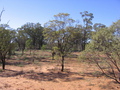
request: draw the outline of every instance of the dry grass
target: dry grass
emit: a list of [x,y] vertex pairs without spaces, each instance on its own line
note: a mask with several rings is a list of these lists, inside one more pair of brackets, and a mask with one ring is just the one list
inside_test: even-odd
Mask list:
[[75,53],[69,56],[65,59],[65,72],[60,72],[60,67],[61,69],[60,62],[60,58],[58,57],[55,58],[58,60],[52,60],[51,57],[50,51],[36,51],[30,55],[29,52],[25,52],[25,53],[22,57],[20,52],[17,52],[17,54],[11,57],[12,58],[7,60],[6,70],[4,70],[4,71],[0,69],[0,90],[118,90],[120,89],[120,85],[116,83],[111,79],[104,76],[99,70],[94,63],[85,63],[79,62],[77,57],[75,56],[79,55],[79,53]]

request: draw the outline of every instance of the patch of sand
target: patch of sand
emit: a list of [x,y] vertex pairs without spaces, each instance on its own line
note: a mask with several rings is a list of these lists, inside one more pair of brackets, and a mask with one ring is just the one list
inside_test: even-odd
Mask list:
[[95,72],[94,74],[92,73],[96,70],[99,70],[94,66],[82,63],[74,62],[74,64],[71,60],[71,62],[66,63],[65,68],[66,69],[65,72],[60,72],[59,67],[60,69],[60,66],[56,66],[56,63],[53,63],[49,64],[49,62],[40,62],[40,65],[32,64],[26,65],[22,67],[15,66],[11,65],[6,65],[6,70],[2,72],[0,72],[0,90],[118,90],[120,89],[120,85],[115,83],[113,80],[108,78],[104,76],[96,76]]

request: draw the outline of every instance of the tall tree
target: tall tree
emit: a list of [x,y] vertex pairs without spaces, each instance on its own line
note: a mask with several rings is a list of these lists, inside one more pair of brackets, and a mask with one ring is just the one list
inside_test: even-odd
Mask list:
[[82,50],[82,46],[83,40],[82,42],[83,38],[82,40],[83,36],[83,32],[82,34],[83,28],[83,26],[78,24],[77,24],[74,29],[75,34],[74,37],[74,47],[73,47],[75,51],[81,51]]
[[[95,56],[98,56],[97,59],[98,57],[100,61],[101,58],[101,61],[100,62],[97,60],[95,59],[97,58],[92,58],[95,62],[99,68],[102,72],[103,73],[107,76],[113,79],[120,84],[120,74],[119,76],[120,70],[120,20],[116,21],[118,22],[112,23],[114,24],[109,27],[102,28],[100,27],[97,32],[94,32],[92,36],[92,40],[90,44],[89,43],[89,47],[88,50],[92,50],[92,55],[91,55],[92,57],[94,53]],[[105,58],[102,56],[101,57],[101,53],[104,54]],[[104,62],[102,63],[104,64],[100,63],[101,62]]]
[[82,42],[83,41],[82,45],[82,49],[85,50],[85,47],[87,43],[91,36],[92,24],[93,24],[92,21],[93,17],[94,18],[93,14],[88,12],[89,11],[83,11],[85,12],[80,12],[81,16],[82,16],[84,25],[83,28],[83,33],[82,31],[83,35],[83,36],[82,40],[83,38]]
[[31,49],[33,48],[32,41],[33,40],[29,38],[26,42],[26,46],[28,50],[29,48],[30,51],[30,55],[31,53]]
[[73,19],[69,18],[69,14],[67,13],[60,13],[56,15],[54,15],[55,20],[52,20],[46,23],[45,26],[44,34],[45,38],[46,39],[50,42],[53,43],[52,47],[56,47],[58,52],[59,52],[62,59],[61,60],[61,71],[64,71],[64,58],[67,54],[71,52],[73,46],[73,42],[72,42],[74,39],[73,40],[74,36],[74,27],[72,27],[74,22],[75,22]]
[[9,30],[0,29],[0,58],[2,62],[2,69],[5,69],[5,62],[6,56],[10,49],[14,49],[13,36],[12,37],[13,32]]
[[20,28],[19,27],[17,34],[16,35],[16,39],[15,40],[17,43],[19,48],[22,52],[22,56],[24,53],[24,52],[26,45],[27,38],[28,38],[25,32],[25,31]]
[[43,30],[43,26],[42,28],[41,24],[37,23],[36,24],[32,23],[28,23],[26,24],[25,24],[21,27],[24,31],[25,29],[25,32],[28,36],[28,38],[31,38],[33,42],[32,41],[32,45],[35,47],[33,48],[39,48],[40,49],[42,47],[43,43],[43,32],[42,34]]

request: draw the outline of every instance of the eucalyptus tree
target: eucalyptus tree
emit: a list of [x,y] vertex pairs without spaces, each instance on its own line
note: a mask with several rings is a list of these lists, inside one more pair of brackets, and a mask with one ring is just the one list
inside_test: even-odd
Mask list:
[[82,49],[85,50],[85,47],[87,43],[91,36],[92,24],[93,24],[92,21],[93,17],[94,18],[93,14],[88,12],[89,11],[83,11],[85,12],[80,12],[81,16],[82,16],[84,25],[83,26],[83,32],[82,30],[83,35],[82,42],[83,40],[82,45]]
[[71,52],[72,50],[74,39],[74,27],[73,27],[75,20],[74,20],[70,18],[68,13],[60,13],[56,15],[54,15],[55,20],[54,18],[54,20],[50,20],[49,22],[45,23],[44,36],[47,41],[51,43],[52,43],[52,47],[56,47],[57,50],[56,50],[60,55],[62,59],[61,60],[61,71],[64,71],[64,58],[67,54]]
[[99,23],[95,23],[93,26],[94,31],[97,31],[101,29],[106,27],[106,25]]
[[74,48],[73,46],[74,50],[75,51],[81,51],[82,50],[82,46],[83,40],[82,42],[83,35],[82,30],[83,32],[83,26],[79,24],[77,24],[76,26],[75,24],[74,33],[75,33],[74,38],[74,46],[73,44]]
[[17,29],[16,37],[15,41],[17,42],[19,49],[20,50],[22,51],[22,56],[24,53],[24,51],[26,47],[26,42],[28,38],[25,32],[25,31],[20,28]]
[[3,29],[0,28],[0,57],[2,64],[2,69],[5,69],[5,62],[6,56],[7,54],[10,50],[15,48],[14,44],[15,46],[15,44],[13,40],[14,36],[13,37],[14,32],[9,30]]
[[[2,63],[2,69],[5,69],[6,60],[6,56],[9,52],[15,48],[14,37],[15,39],[14,35],[15,37],[15,31],[9,30],[8,31],[9,25],[5,24],[0,24],[0,59]],[[0,21],[1,23],[1,18],[3,13],[5,10],[3,9],[0,14]]]
[[33,23],[28,23],[24,24],[21,28],[25,31],[25,33],[29,36],[27,37],[32,39],[32,46],[33,44],[35,50],[35,48],[39,48],[39,50],[42,46],[44,41],[42,40],[44,39],[43,36],[43,27],[40,25],[42,24],[36,23],[37,24]]
[[28,40],[27,38],[26,44],[26,48],[30,50],[30,55],[31,53],[31,51],[33,47],[32,43],[32,39],[30,37]]
[[[101,62],[96,59],[96,58],[92,58],[95,62],[99,68],[102,72],[103,73],[107,76],[113,79],[120,84],[120,20],[118,20],[118,21],[114,23],[109,27],[101,28],[101,26],[99,30],[98,28],[98,31],[93,33],[92,38],[92,40],[87,49],[91,51],[88,52],[92,51],[92,55],[90,56],[97,56],[97,58],[98,58],[102,61]],[[101,56],[102,53],[105,56]]]

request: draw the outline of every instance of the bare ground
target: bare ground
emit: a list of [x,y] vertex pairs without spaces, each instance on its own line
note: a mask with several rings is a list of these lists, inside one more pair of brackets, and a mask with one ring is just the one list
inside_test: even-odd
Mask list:
[[60,68],[59,60],[51,60],[51,57],[48,57],[46,56],[50,54],[47,51],[43,56],[46,58],[40,57],[35,58],[34,56],[34,63],[30,60],[33,60],[33,58],[26,54],[29,57],[25,58],[27,57],[22,58],[22,57],[15,56],[11,59],[7,60],[6,70],[2,71],[1,69],[0,73],[0,90],[120,90],[120,85],[115,82],[111,79],[103,75],[95,65],[93,64],[82,63],[78,62],[77,58],[66,58],[65,65],[65,71],[63,72],[60,71],[61,66]]

